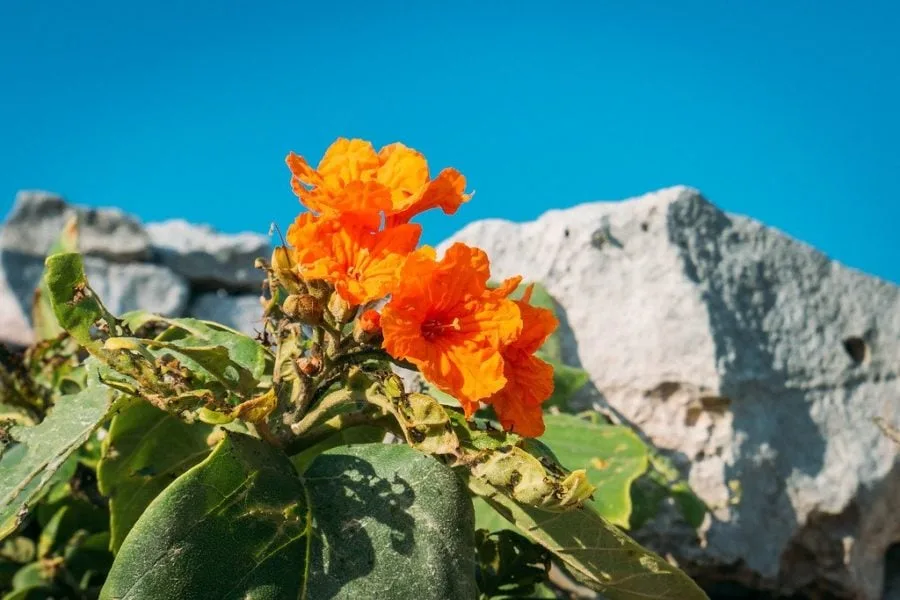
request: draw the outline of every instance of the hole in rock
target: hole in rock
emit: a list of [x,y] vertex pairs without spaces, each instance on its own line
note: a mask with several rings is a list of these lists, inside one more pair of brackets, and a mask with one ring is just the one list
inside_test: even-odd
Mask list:
[[861,337],[855,336],[847,337],[843,342],[843,347],[847,353],[856,364],[861,364],[866,360],[868,353],[868,349],[866,343]]
[[900,598],[900,541],[889,547],[885,555],[885,567],[884,571],[885,575],[883,590],[883,598],[887,599],[894,598]]

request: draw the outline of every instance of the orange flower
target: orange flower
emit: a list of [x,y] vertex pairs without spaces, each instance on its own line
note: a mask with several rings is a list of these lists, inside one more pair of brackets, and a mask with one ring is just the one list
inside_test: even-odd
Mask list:
[[305,159],[291,152],[286,161],[292,173],[292,188],[303,204],[317,213],[332,214],[357,212],[368,213],[383,213],[389,217],[389,226],[406,223],[415,215],[429,209],[438,207],[448,214],[452,214],[472,196],[465,194],[465,178],[455,169],[444,169],[434,180],[430,179],[427,162],[422,154],[399,143],[390,144],[377,153],[370,142],[340,138],[326,152],[317,169],[312,169]]
[[559,325],[550,310],[531,306],[530,301],[533,287],[529,286],[521,300],[516,301],[523,323],[521,334],[501,351],[504,362],[504,375],[507,380],[506,386],[485,401],[493,406],[502,425],[506,429],[527,437],[538,437],[544,432],[543,413],[540,405],[553,394],[553,366],[533,355]]
[[424,377],[439,388],[459,399],[468,417],[478,408],[478,401],[500,391],[506,383],[500,348],[520,335],[522,323],[518,308],[515,303],[488,289],[489,261],[482,250],[457,243],[450,247],[441,261],[436,261],[432,249],[423,249],[411,255],[401,271],[399,283],[382,313],[384,348],[395,358],[407,360],[418,366]]
[[304,213],[300,215],[289,229],[287,235],[288,242],[293,246],[293,256],[303,277],[308,280],[324,280],[333,284],[338,294],[351,305],[359,305],[382,298],[389,294],[396,283],[398,272],[406,258],[416,247],[421,231],[420,225],[407,224],[380,231],[373,220],[352,213],[333,218]]

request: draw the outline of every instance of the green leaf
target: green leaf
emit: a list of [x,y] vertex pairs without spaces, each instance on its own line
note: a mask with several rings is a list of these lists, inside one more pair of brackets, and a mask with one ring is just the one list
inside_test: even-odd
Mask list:
[[110,499],[110,529],[112,550],[117,551],[134,524],[153,499],[173,481],[208,455],[211,449],[207,441],[214,427],[198,422],[188,424],[171,414],[163,411],[142,400],[137,400],[120,410],[113,419],[108,433],[103,442],[103,453],[97,472],[100,491]]
[[8,560],[17,563],[24,564],[35,560],[37,555],[36,546],[33,540],[24,536],[17,536],[5,539],[0,546],[0,559]]
[[77,394],[60,398],[43,422],[33,427],[12,427],[9,432],[9,439],[0,451],[0,537],[4,537],[16,528],[33,504],[54,480],[54,474],[66,463],[66,459],[84,442],[106,417],[112,405],[116,393],[100,384],[94,376],[86,388]]
[[709,510],[705,503],[695,494],[672,461],[657,451],[651,450],[649,454],[650,468],[646,474],[637,480],[632,488],[632,500],[635,508],[631,520],[631,528],[638,528],[656,515],[660,504],[666,498],[672,498],[687,524],[696,529],[702,525],[706,514]]
[[[87,282],[81,257],[76,254],[57,254],[47,258],[45,277],[52,307],[60,325],[89,352],[107,366],[102,376],[107,384],[128,393],[142,396],[155,405],[175,413],[197,410],[204,407],[228,412],[232,406],[255,396],[268,378],[266,374],[271,363],[271,353],[255,340],[229,329],[193,319],[172,320],[140,312],[127,315],[125,320],[118,319],[107,311]],[[135,329],[153,322],[168,324],[168,329],[154,340],[132,337]]]
[[[528,537],[548,549],[561,560],[572,575],[584,585],[603,594],[608,600],[646,600],[650,599],[695,600],[708,599],[703,591],[685,574],[655,554],[641,547],[615,526],[605,520],[590,506],[559,513],[549,512],[521,505],[496,491],[486,501]],[[474,491],[482,496],[487,492],[481,483],[470,479],[470,485],[475,484]]]
[[[65,567],[68,574],[76,581],[80,582],[82,588],[95,587],[97,592],[102,584],[113,562],[113,556],[109,549],[110,541],[109,532],[100,532],[80,538],[69,546],[65,555]],[[94,592],[90,597],[97,597]]]
[[461,453],[451,465],[466,478],[479,482],[486,486],[486,495],[501,493],[527,505],[553,511],[565,511],[580,505],[590,497],[595,488],[587,481],[585,470],[566,471],[547,448],[536,440],[531,440],[491,428],[480,430],[477,422],[468,422],[461,413],[449,412],[453,428],[459,440]]
[[52,578],[48,570],[39,562],[32,562],[19,569],[12,579],[12,587],[17,590],[41,586],[48,585],[52,582]]
[[547,580],[550,566],[550,554],[546,549],[511,530],[489,533],[485,530],[477,530],[475,536],[476,553],[478,558],[477,569],[478,586],[483,598],[533,597],[538,585]]
[[[38,341],[53,339],[63,333],[63,329],[57,321],[50,299],[50,292],[47,281],[42,278],[36,291],[32,305],[32,320],[35,336]],[[49,255],[64,253],[78,252],[78,238],[77,217],[73,216],[65,225],[60,235],[49,251]]]
[[648,450],[645,444],[630,428],[614,425],[595,424],[567,414],[545,414],[546,431],[540,440],[550,447],[561,464],[568,469],[585,469],[589,482],[597,488],[593,496],[592,504],[605,519],[616,525],[628,528],[632,507],[630,491],[632,483],[646,471],[648,466]]
[[[552,407],[556,407],[562,410],[567,410],[570,398],[590,381],[589,373],[583,369],[566,365],[556,360],[550,359],[546,359],[549,364],[554,368],[554,387],[553,394],[544,403],[545,408]],[[545,358],[539,352],[538,357]]]
[[473,599],[477,597],[473,556],[474,528],[471,505],[466,491],[452,471],[434,459],[402,445],[368,444],[330,450],[317,457],[305,475],[316,526],[313,538],[313,558],[307,597],[313,599],[389,598],[393,600],[414,600]]
[[100,599],[186,598],[226,600],[300,598],[302,593],[309,545],[311,541],[309,507],[304,487],[286,456],[255,438],[229,432],[209,457],[183,475],[154,500],[134,526],[121,547],[101,593]]
[[73,495],[70,488],[66,496],[48,506],[46,497],[39,508],[38,516],[48,508],[53,514],[43,526],[38,541],[38,557],[43,558],[49,558],[53,556],[61,556],[75,537],[104,532],[108,527],[108,515],[106,510],[82,498]]
[[[374,590],[384,590],[387,598],[475,598],[474,567],[472,560],[472,519],[466,492],[452,472],[436,461],[404,446],[373,444],[331,450],[319,455],[306,473],[305,486],[283,454],[256,439],[228,432],[226,437],[206,460],[182,475],[152,502],[124,541],[101,594],[102,599],[180,598],[205,599],[347,598],[366,597]],[[430,577],[410,579],[409,573],[428,572]],[[313,513],[317,530],[311,531]],[[446,523],[455,524],[449,534]]]
[[338,431],[329,437],[291,457],[291,461],[298,473],[302,475],[312,463],[316,457],[325,451],[336,447],[379,442],[385,438],[385,430],[379,427],[363,425]]
[[40,585],[18,589],[4,596],[2,600],[58,600],[60,597],[58,590],[51,587]]
[[46,260],[44,279],[53,311],[60,326],[83,346],[94,354],[99,352],[100,342],[93,338],[92,330],[99,323],[105,323],[107,327],[114,326],[116,320],[107,310],[89,287],[84,271],[82,256],[76,253],[62,253],[49,256]]
[[220,346],[227,349],[230,361],[248,371],[255,381],[261,381],[270,370],[273,359],[271,352],[251,337],[217,323],[191,318],[169,318],[140,311],[128,313],[122,316],[122,320],[133,332],[148,323],[159,322],[170,327],[156,338],[160,341],[171,342],[180,347]]

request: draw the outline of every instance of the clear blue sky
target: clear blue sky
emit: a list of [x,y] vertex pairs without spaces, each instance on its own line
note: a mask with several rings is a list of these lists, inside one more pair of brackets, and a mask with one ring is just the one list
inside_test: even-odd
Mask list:
[[852,3],[825,0],[542,2],[495,2],[242,2],[211,0],[145,2],[0,0],[0,212],[7,213],[17,188],[40,188],[60,192],[76,203],[120,206],[148,221],[180,216],[228,230],[266,231],[271,220],[286,226],[297,210],[282,158],[290,149],[315,159],[336,136],[365,137],[381,144],[399,140],[423,151],[435,168],[454,164],[464,172],[478,195],[455,218],[425,217],[427,242],[436,242],[471,220],[488,216],[528,220],[548,209],[599,199],[619,199],[678,183],[696,186],[725,210],[750,215],[814,245],[847,264],[900,283],[900,34],[900,4],[886,0]]

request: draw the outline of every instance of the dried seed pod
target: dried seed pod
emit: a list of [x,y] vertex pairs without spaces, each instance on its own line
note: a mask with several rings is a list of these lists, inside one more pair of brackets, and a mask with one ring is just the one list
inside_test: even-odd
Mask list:
[[309,325],[318,325],[323,322],[324,314],[324,310],[321,301],[309,294],[292,294],[287,297],[282,306],[282,310],[288,317]]

